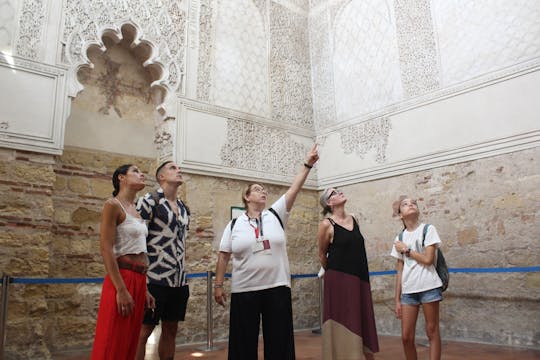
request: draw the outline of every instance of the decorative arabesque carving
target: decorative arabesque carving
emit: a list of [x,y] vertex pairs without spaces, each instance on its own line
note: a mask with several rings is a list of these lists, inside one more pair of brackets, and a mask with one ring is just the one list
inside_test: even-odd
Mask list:
[[433,26],[431,18],[430,0],[396,0],[395,5],[396,20],[397,26],[397,42],[399,50],[399,54],[402,84],[404,91],[405,98],[410,98],[436,90],[440,87],[438,62],[437,59],[437,51]]
[[291,137],[287,131],[253,122],[233,119],[228,119],[227,126],[227,142],[223,146],[220,154],[223,166],[256,171],[269,174],[279,174],[285,176],[295,175],[298,169],[298,164],[302,162],[304,154],[308,151],[307,147],[297,142]]
[[369,151],[374,150],[375,152],[375,160],[379,163],[384,163],[386,159],[386,150],[388,141],[389,133],[391,129],[391,122],[389,118],[385,117],[378,118],[369,120],[356,125],[349,126],[338,131],[341,139],[343,149],[345,154],[355,153],[362,159]]
[[207,102],[210,100],[210,90],[212,82],[213,60],[214,27],[213,14],[214,16],[213,0],[201,0],[200,9],[199,42],[198,56],[199,58],[198,64],[197,99],[199,100]]
[[270,67],[272,119],[280,123],[292,124],[304,128],[313,129],[313,113],[311,83],[311,70],[309,46],[308,17],[291,10],[279,4],[272,2],[270,6],[270,34],[271,38],[270,59]]
[[40,60],[40,53],[42,38],[45,25],[46,11],[46,7],[43,0],[24,0],[20,11],[19,24],[19,28],[15,44],[15,53],[19,56],[29,59],[36,60]]
[[[113,32],[121,39],[121,28],[125,23],[135,27],[137,31],[134,45],[144,42],[151,46],[152,50],[144,65],[159,64],[163,71],[161,78],[155,82],[172,92],[183,91],[182,83],[185,70],[186,26],[186,14],[184,1],[168,0],[161,0],[153,2],[142,0],[123,1],[113,0],[96,0],[91,2],[76,0],[66,0],[64,4],[64,28],[62,39],[65,45],[62,54],[62,61],[77,68],[82,65],[91,65],[86,53],[89,45],[94,44],[103,48],[102,36],[106,33]],[[77,92],[83,88],[79,87]]]
[[156,125],[156,129],[154,137],[154,143],[159,154],[159,157],[161,160],[173,158],[174,144],[173,133],[174,135],[175,118],[170,117],[160,122]]

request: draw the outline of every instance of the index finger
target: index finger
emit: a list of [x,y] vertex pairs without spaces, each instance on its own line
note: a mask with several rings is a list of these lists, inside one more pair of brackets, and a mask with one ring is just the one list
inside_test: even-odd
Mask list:
[[312,152],[316,152],[317,150],[318,144],[316,143],[315,142],[311,150]]

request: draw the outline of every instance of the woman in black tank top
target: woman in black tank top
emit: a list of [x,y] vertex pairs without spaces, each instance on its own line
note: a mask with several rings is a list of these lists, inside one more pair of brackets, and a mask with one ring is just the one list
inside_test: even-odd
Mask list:
[[363,356],[367,359],[373,359],[373,353],[379,351],[378,340],[375,323],[364,238],[360,231],[359,225],[355,217],[344,210],[347,199],[342,192],[334,188],[324,190],[319,201],[323,209],[323,215],[331,215],[320,222],[318,234],[319,255],[322,266],[325,270],[324,279],[324,304],[322,333],[323,333],[323,360],[350,358],[359,359]]

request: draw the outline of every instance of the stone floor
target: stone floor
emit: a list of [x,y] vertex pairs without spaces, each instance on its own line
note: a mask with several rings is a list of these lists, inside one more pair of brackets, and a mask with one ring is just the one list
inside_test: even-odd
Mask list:
[[[448,341],[443,341],[443,360],[540,360],[540,350],[536,350],[471,343]],[[306,331],[296,333],[295,341],[297,360],[320,360],[320,335]],[[213,351],[200,351],[205,345],[178,347],[174,360],[193,360],[197,359],[214,360],[227,359],[226,344],[216,343],[221,349]],[[379,344],[382,351],[375,355],[377,360],[393,360],[404,359],[400,338],[392,336],[379,336]],[[60,360],[87,360],[90,354],[71,355],[55,356],[54,358]],[[420,343],[417,347],[419,360],[428,359],[429,349]],[[151,360],[158,359],[153,346],[149,344],[146,359]],[[263,359],[262,342],[259,343],[259,359]]]

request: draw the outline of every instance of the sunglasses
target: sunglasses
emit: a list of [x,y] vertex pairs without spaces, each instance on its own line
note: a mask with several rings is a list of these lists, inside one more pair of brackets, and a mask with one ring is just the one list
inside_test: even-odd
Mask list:
[[342,191],[335,189],[337,190],[333,190],[329,195],[327,199],[329,199],[338,194],[341,194],[342,192]]

